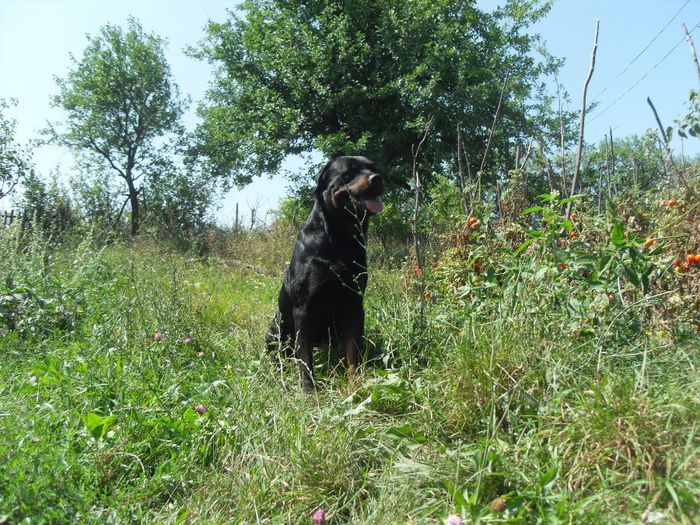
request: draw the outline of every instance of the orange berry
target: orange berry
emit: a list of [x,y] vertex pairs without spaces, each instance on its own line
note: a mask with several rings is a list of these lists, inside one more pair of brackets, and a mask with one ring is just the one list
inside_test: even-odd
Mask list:
[[578,233],[575,231],[573,231],[569,233],[569,238],[572,239],[578,236]]
[[561,262],[560,261],[559,265],[558,265],[561,270],[565,270],[567,267],[567,265],[565,263]]
[[423,278],[423,271],[422,269],[418,264],[415,269],[416,275],[419,278]]
[[654,239],[650,237],[644,243],[645,246],[650,247],[654,245]]
[[675,258],[673,262],[673,266],[678,267],[682,264],[681,260],[679,258]]
[[677,205],[678,202],[676,198],[671,198],[667,203],[669,207],[673,207]]
[[689,253],[686,257],[689,263],[691,264],[695,264],[700,263],[700,256],[694,253]]
[[426,289],[424,292],[424,294],[425,298],[429,298],[431,297],[431,293],[429,289]]
[[468,222],[469,226],[473,226],[475,224],[479,222],[479,219],[475,217],[471,217]]
[[690,270],[689,269],[689,265],[688,263],[684,263],[681,265],[681,269],[684,271]]

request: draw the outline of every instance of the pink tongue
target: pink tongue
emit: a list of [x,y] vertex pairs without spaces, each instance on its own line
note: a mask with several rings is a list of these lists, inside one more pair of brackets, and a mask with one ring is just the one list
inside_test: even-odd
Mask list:
[[377,199],[365,199],[365,205],[368,211],[373,214],[377,214],[381,213],[384,207],[383,203]]

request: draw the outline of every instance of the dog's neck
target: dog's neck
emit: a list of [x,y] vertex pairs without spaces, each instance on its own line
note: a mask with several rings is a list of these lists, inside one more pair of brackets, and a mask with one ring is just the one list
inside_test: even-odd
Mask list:
[[[323,228],[330,243],[335,252],[342,258],[349,253],[357,254],[357,246],[350,247],[346,245],[350,238],[360,246],[363,259],[366,252],[366,242],[370,215],[362,211],[363,217],[358,216],[357,210],[351,209],[330,207],[316,200],[310,219],[316,214],[319,220],[322,215],[326,219],[314,221],[313,227]],[[353,262],[365,264],[366,260]]]

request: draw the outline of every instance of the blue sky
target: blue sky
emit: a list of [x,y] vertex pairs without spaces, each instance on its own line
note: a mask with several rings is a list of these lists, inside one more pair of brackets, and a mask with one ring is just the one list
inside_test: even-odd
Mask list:
[[[598,96],[599,108],[587,119],[585,139],[589,142],[598,142],[611,126],[616,137],[639,134],[656,125],[645,98],[651,97],[665,126],[673,124],[674,118],[682,114],[689,90],[698,87],[698,78],[680,26],[684,21],[690,30],[700,23],[700,0],[555,0],[551,13],[533,29],[544,37],[550,53],[567,60],[558,78],[570,96],[570,109],[579,110],[583,83],[588,72],[596,19],[601,21],[596,67],[588,92],[589,102]],[[223,20],[235,2],[205,0],[0,0],[0,98],[17,98],[19,105],[9,114],[18,121],[18,138],[22,143],[35,137],[48,120],[60,120],[63,114],[49,107],[49,97],[57,92],[53,75],[64,76],[70,66],[69,52],[80,58],[86,43],[85,34],[95,34],[106,23],[125,25],[129,14],[140,20],[144,28],[168,39],[167,56],[175,79],[183,93],[190,95],[195,103],[202,98],[210,78],[210,66],[183,55],[183,48],[198,43],[207,20]],[[221,223],[230,223],[236,201],[244,211],[256,205],[263,216],[285,192],[286,182],[279,180],[261,179],[241,191],[235,190],[224,198],[218,216]],[[63,173],[70,173],[73,163],[71,153],[54,147],[42,147],[35,152],[36,167],[46,176],[57,164]],[[685,153],[700,154],[700,141],[693,139],[685,143]],[[498,0],[479,0],[481,7],[490,11],[498,4]],[[185,123],[191,128],[196,123],[194,111],[189,111]],[[700,52],[700,30],[699,26],[692,35]],[[636,56],[647,46],[646,50],[633,62]]]

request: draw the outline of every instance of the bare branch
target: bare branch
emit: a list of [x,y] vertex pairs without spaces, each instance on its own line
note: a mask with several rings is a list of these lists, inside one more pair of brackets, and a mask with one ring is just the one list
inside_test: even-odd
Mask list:
[[492,125],[490,129],[488,138],[486,146],[480,167],[479,171],[483,171],[486,163],[487,158],[490,148],[494,131],[496,126],[502,105],[503,100],[505,91],[509,77],[510,70],[509,68],[506,72],[503,84],[500,92],[499,101],[494,115],[494,119]]
[[[583,146],[586,106],[586,100],[587,90],[594,71],[596,55],[598,44],[599,25],[601,21],[597,20],[593,48],[591,58],[591,63],[589,71],[584,84],[580,117],[579,136],[578,145],[570,195],[572,197],[575,193],[579,175]],[[567,203],[565,218],[569,220],[570,218],[573,200]]]
[[683,22],[682,27],[685,33],[685,35],[690,47],[692,56],[696,67],[696,71],[698,75],[699,83],[700,81],[700,64],[698,63],[698,59],[695,50],[693,42],[685,24]]

